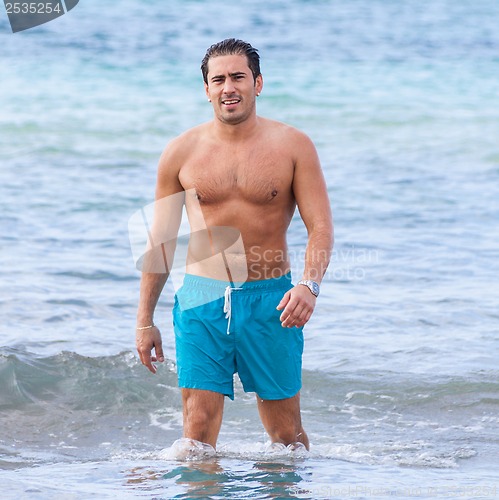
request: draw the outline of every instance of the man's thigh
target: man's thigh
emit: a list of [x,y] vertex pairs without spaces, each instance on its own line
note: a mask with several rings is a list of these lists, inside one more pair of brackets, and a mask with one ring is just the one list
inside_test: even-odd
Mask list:
[[301,428],[300,397],[300,393],[297,393],[296,395],[290,398],[278,400],[265,400],[257,395],[257,400],[260,417],[264,426],[267,431],[272,433],[281,428]]
[[285,424],[291,422],[301,422],[300,405],[300,392],[291,398],[283,399],[262,399],[257,393],[256,398],[258,405],[258,409],[261,417],[268,421],[274,422],[277,424]]
[[234,355],[235,338],[226,334],[227,322],[223,309],[223,299],[206,303],[202,305],[183,310],[179,305],[195,294],[191,287],[183,286],[176,294],[173,314],[176,348],[178,383],[181,388],[220,392],[233,399],[234,395],[233,386],[233,375],[235,371]]
[[243,296],[237,302],[238,321],[236,362],[239,376],[246,392],[256,392],[264,400],[282,400],[292,398],[301,388],[301,380],[302,358],[304,343],[302,327],[283,328],[280,321],[281,312],[275,308],[283,296],[283,290],[278,290],[254,295]]
[[223,412],[224,404],[224,395],[220,393],[209,390],[192,389],[188,388],[183,388],[181,389],[184,412],[188,413],[193,411],[207,413],[210,417]]

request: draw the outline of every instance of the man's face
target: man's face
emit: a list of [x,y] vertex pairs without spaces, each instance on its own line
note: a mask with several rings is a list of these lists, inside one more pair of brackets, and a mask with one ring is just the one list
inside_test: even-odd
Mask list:
[[244,121],[255,112],[255,102],[256,96],[261,90],[264,83],[260,74],[254,82],[253,75],[248,65],[247,57],[243,55],[227,55],[210,58],[208,65],[207,83],[205,87],[206,94],[212,103],[216,117],[225,124],[237,124]]

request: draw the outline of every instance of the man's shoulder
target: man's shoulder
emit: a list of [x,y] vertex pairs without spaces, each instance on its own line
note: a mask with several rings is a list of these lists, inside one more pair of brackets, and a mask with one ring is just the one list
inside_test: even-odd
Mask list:
[[170,145],[174,147],[190,147],[194,142],[198,141],[207,134],[210,124],[208,121],[207,123],[203,123],[193,127],[185,131],[170,141]]
[[181,164],[185,159],[196,147],[201,139],[206,135],[208,128],[208,123],[198,125],[187,130],[169,141],[164,150],[163,154],[169,161],[178,160]]
[[287,154],[291,156],[295,165],[308,165],[310,159],[317,156],[316,148],[310,137],[303,131],[293,126],[286,123],[264,118],[262,122],[265,137],[269,138],[271,143],[272,148],[278,147],[283,154]]
[[304,132],[293,126],[289,124],[279,121],[267,118],[259,117],[262,126],[266,133],[270,133],[274,134],[282,139],[286,139],[294,141],[309,140],[308,136]]

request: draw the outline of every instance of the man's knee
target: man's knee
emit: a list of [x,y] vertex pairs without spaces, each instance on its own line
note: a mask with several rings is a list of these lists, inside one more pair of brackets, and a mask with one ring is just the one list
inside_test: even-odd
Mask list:
[[270,437],[273,442],[279,442],[287,445],[298,442],[302,443],[308,448],[308,438],[302,426],[299,399],[299,393],[293,397],[283,400],[264,400],[258,397],[258,405],[262,422]]
[[305,433],[302,427],[290,423],[287,425],[276,427],[270,430],[269,434],[274,441],[280,442],[286,445],[300,441],[300,437]]
[[192,405],[187,404],[184,408],[184,417],[186,421],[190,426],[194,426],[198,428],[202,428],[206,427],[212,423],[217,416],[217,413],[213,411],[209,411],[201,406],[190,404]]
[[223,411],[224,396],[214,392],[189,389],[183,389],[183,405],[184,437],[191,438],[209,444],[215,448],[217,439],[221,424]]
[[212,393],[208,391],[188,390],[183,390],[183,398],[184,418],[192,425],[204,427],[218,420],[221,416],[223,409],[223,396],[217,393]]

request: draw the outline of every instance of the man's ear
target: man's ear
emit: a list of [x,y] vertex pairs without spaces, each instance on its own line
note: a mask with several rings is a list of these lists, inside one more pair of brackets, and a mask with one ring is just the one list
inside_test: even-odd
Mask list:
[[208,100],[212,100],[210,98],[209,92],[209,89],[208,84],[204,83],[205,92],[207,97],[208,97]]
[[260,75],[258,75],[255,81],[255,91],[258,96],[261,92],[263,87],[263,77],[260,73]]

